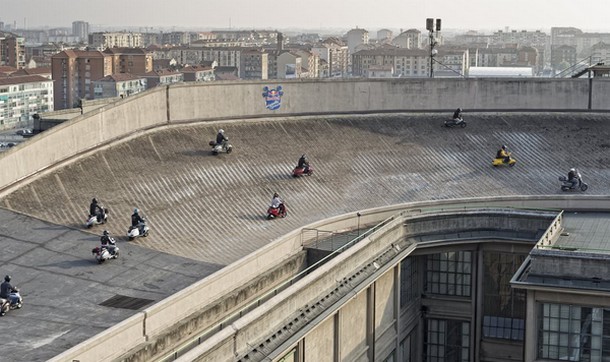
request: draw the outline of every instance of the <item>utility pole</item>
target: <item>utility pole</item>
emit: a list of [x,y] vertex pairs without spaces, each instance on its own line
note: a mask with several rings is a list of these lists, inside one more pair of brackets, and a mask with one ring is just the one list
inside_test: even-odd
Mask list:
[[429,74],[430,78],[433,78],[434,74],[433,66],[434,62],[434,56],[439,52],[434,48],[438,44],[434,35],[435,31],[440,34],[441,26],[441,19],[426,18],[426,28],[429,32],[430,57],[430,70]]

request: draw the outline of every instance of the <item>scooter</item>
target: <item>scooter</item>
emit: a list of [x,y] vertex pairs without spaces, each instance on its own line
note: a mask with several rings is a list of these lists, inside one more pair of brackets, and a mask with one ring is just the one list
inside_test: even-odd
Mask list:
[[285,218],[287,215],[287,209],[284,203],[282,206],[273,208],[275,207],[270,206],[267,211],[267,217],[266,215],[267,220],[269,220],[277,218]]
[[4,316],[9,310],[18,309],[22,308],[23,300],[17,288],[13,288],[9,295],[8,299],[0,298],[0,316]]
[[293,170],[292,172],[292,176],[296,178],[296,177],[303,176],[310,176],[312,175],[314,171],[312,167],[308,165],[307,172],[305,172],[306,167],[300,167],[296,166]]
[[508,156],[508,161],[506,162],[504,158],[494,158],[492,162],[492,166],[496,167],[503,166],[507,166],[512,167],[516,164],[517,160],[511,157],[510,153]]
[[90,228],[95,225],[104,224],[107,222],[108,216],[108,209],[104,208],[102,208],[102,212],[99,218],[98,219],[98,215],[90,215],[85,224],[85,228]]
[[213,140],[209,142],[209,145],[212,146],[212,153],[213,155],[217,155],[222,152],[227,152],[225,153],[230,154],[232,151],[232,146],[228,141],[228,140],[218,144]]
[[119,248],[116,246],[99,246],[92,249],[92,253],[99,264],[100,264],[110,259],[115,259],[119,257]]
[[582,178],[579,172],[578,177],[578,181],[579,182],[574,185],[570,182],[566,176],[560,176],[558,180],[562,182],[561,186],[561,190],[564,191],[570,191],[579,190],[583,192],[585,192],[588,188],[588,184],[582,181]]
[[137,224],[139,225],[129,227],[127,235],[129,241],[133,240],[134,238],[142,236],[143,237],[147,237],[149,233],[149,227],[144,223]]
[[453,119],[445,120],[444,122],[444,126],[450,128],[457,127],[465,128],[467,125],[466,121],[462,118],[457,118],[459,119]]

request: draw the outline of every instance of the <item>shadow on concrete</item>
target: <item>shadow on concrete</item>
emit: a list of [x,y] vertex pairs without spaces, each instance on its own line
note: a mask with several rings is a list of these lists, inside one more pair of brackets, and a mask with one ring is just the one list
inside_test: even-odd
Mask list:
[[98,264],[97,260],[89,252],[86,256],[81,259],[69,260],[65,260],[60,262],[45,264],[39,266],[45,268],[48,267],[54,267],[64,269],[69,269],[79,267],[89,266]]

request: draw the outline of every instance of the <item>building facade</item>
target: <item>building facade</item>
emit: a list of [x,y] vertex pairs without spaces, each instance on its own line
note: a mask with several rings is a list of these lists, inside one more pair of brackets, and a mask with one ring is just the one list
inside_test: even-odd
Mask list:
[[94,95],[94,81],[102,78],[113,73],[113,66],[112,57],[99,51],[64,50],[52,57],[52,76],[54,83],[54,98],[56,110],[77,107],[81,99],[93,99]]
[[116,74],[112,74],[98,80],[94,80],[94,99],[119,97],[124,98],[145,91],[147,88],[147,79],[143,77],[139,77],[128,73],[118,73]]
[[267,52],[256,49],[252,49],[250,50],[244,50],[240,56],[239,77],[242,79],[268,79],[269,77],[268,63],[269,55]]
[[26,62],[25,40],[24,38],[11,33],[0,32],[0,66],[11,66],[20,69],[25,68]]
[[141,33],[125,32],[97,32],[89,34],[89,45],[94,48],[101,51],[110,48],[136,48],[143,47],[142,37]]
[[73,22],[72,23],[72,35],[78,38],[80,43],[81,42],[88,42],[89,36],[89,23],[84,21],[75,21]]
[[52,111],[54,110],[54,102],[53,81],[47,78],[37,75],[27,75],[23,76],[0,77],[0,128],[10,128],[17,127],[26,122],[31,121],[34,114]]

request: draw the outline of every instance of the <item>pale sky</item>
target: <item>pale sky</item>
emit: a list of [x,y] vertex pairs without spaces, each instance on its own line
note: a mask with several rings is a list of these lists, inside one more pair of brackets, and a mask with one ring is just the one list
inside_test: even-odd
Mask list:
[[412,28],[425,29],[425,18],[442,18],[443,29],[478,29],[497,30],[507,28],[519,30],[543,30],[555,26],[572,26],[587,31],[610,31],[610,0],[380,0],[376,1],[350,0],[193,0],[0,0],[0,21],[11,24],[16,20],[18,28],[23,28],[25,18],[26,29],[48,25],[52,27],[70,27],[73,20],[84,20],[95,26],[169,27],[201,29],[236,28],[282,29],[293,28],[305,28],[314,31],[326,28],[351,28],[358,27],[372,30],[381,28],[402,29]]

